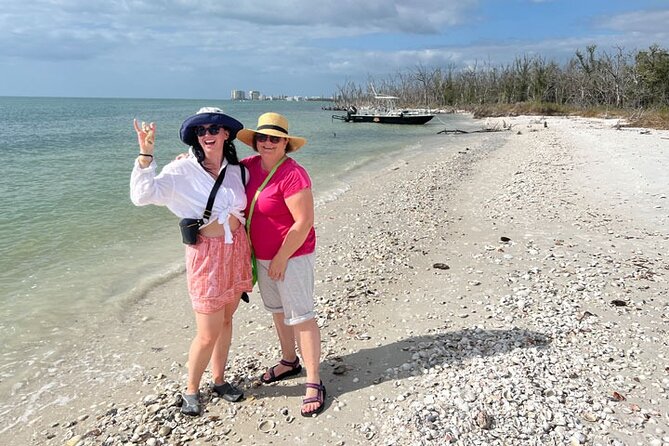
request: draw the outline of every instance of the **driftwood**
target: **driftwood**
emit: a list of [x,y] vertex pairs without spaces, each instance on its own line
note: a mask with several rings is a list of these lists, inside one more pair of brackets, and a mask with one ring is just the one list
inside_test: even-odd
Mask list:
[[492,128],[490,129],[483,129],[479,130],[471,131],[470,132],[458,129],[445,129],[441,131],[437,132],[437,134],[465,134],[472,133],[493,132],[498,132],[503,130],[501,129],[496,128]]

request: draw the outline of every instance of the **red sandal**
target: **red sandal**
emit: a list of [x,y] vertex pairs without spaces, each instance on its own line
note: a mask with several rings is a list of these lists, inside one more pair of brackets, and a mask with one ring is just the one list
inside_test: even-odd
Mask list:
[[312,397],[304,398],[302,402],[303,405],[318,402],[320,404],[317,409],[309,412],[301,411],[301,415],[304,417],[312,417],[317,415],[322,412],[325,406],[324,402],[326,395],[326,389],[321,380],[320,384],[306,383],[306,387],[319,390],[317,396]]
[[276,376],[274,371],[277,365],[270,367],[266,373],[269,373],[270,378],[266,379],[264,378],[264,374],[260,376],[260,380],[265,384],[269,384],[278,381],[283,380],[287,378],[298,374],[301,372],[302,368],[299,361],[299,357],[292,362],[287,361],[283,359],[280,360],[280,364],[291,368],[291,370],[286,371]]

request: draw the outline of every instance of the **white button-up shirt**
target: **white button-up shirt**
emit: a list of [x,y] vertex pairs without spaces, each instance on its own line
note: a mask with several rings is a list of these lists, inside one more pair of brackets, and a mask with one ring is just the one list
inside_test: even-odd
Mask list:
[[[142,168],[136,159],[130,181],[130,196],[133,203],[138,206],[151,204],[165,206],[173,213],[180,218],[202,218],[204,213],[209,196],[215,182],[214,178],[201,166],[193,156],[173,161],[166,165],[158,175],[156,175],[157,166],[154,160],[147,168]],[[232,234],[230,229],[228,217],[232,215],[238,218],[244,225],[245,219],[243,214],[247,201],[241,174],[241,165],[230,165],[226,170],[226,174],[222,184],[217,193],[212,210],[211,218],[205,222],[205,226],[215,220],[224,226],[226,243],[232,243]],[[221,171],[228,163],[224,159]],[[245,176],[248,182],[248,170]]]

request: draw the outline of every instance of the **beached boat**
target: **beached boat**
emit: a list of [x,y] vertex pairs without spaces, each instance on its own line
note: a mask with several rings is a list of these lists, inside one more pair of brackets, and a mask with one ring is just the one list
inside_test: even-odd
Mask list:
[[434,116],[434,114],[426,113],[410,110],[401,110],[394,107],[394,100],[399,98],[392,96],[375,96],[375,100],[385,102],[387,106],[374,108],[362,108],[359,110],[354,106],[350,106],[347,110],[345,115],[332,115],[332,118],[347,122],[367,122],[391,124],[400,124],[421,125],[430,121]]

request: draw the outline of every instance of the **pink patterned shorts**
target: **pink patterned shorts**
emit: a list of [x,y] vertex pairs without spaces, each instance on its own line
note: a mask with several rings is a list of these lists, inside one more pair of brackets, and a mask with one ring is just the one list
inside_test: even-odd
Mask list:
[[248,292],[252,290],[252,273],[250,259],[250,249],[243,224],[233,234],[233,244],[224,244],[224,236],[211,238],[198,235],[198,242],[194,245],[186,245],[186,265],[188,289],[194,311],[199,313],[210,314],[219,311],[227,304],[238,302],[242,292]]

